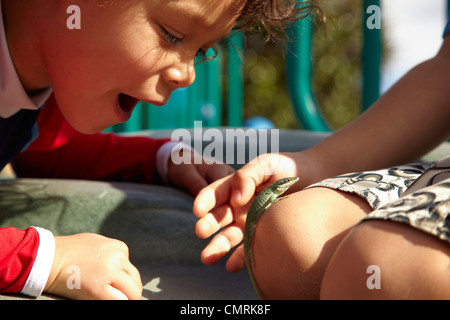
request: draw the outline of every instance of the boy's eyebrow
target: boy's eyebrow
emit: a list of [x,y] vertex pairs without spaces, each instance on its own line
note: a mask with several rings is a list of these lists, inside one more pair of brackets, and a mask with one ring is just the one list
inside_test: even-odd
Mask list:
[[194,13],[187,8],[185,7],[172,6],[172,10],[174,10],[176,15],[181,19],[188,22],[192,24],[193,23],[197,26],[199,26],[205,29],[207,29],[211,27],[211,23],[208,23],[207,19],[205,17],[198,13]]
[[[194,5],[193,6],[182,2],[184,1],[164,0],[162,1],[168,1],[166,4],[170,10],[170,14],[177,20],[181,22],[181,23],[185,23],[188,28],[198,27],[202,29],[207,30],[211,29],[214,25],[214,19],[211,19],[211,17],[205,14],[206,10],[202,11],[201,9]],[[229,30],[226,30],[223,34],[219,34],[217,38],[213,40],[207,43],[218,43],[228,38],[230,34],[234,27],[234,25],[230,25]],[[183,32],[183,29],[178,31]],[[224,10],[223,14],[226,12]],[[189,30],[185,30],[185,32]]]
[[[196,26],[200,26],[200,28],[205,29],[210,29],[214,24],[210,21],[206,15],[201,13],[202,12],[195,8],[191,8],[188,6],[182,5],[184,6],[172,5],[169,1],[169,5],[179,19],[187,22]],[[229,35],[224,35],[223,38],[225,38]]]

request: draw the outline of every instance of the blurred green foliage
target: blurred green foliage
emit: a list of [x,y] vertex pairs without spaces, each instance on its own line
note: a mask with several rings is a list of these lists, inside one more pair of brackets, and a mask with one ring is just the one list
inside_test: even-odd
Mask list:
[[[313,60],[313,87],[317,102],[326,119],[334,130],[339,128],[357,117],[361,109],[361,59],[360,55],[362,48],[362,0],[320,1],[320,6],[327,17],[325,24],[320,21],[320,12],[315,13],[316,21],[312,56]],[[244,119],[258,114],[267,117],[279,128],[300,128],[293,111],[286,84],[286,67],[284,61],[284,52],[286,45],[282,43],[264,43],[264,36],[248,35],[245,53],[245,60]]]

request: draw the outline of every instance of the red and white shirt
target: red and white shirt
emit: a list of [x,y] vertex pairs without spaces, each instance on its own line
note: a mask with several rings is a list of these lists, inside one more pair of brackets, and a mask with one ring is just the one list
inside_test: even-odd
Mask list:
[[[113,134],[104,134],[86,135],[75,131],[63,117],[49,88],[36,96],[29,96],[24,89],[14,68],[7,44],[2,15],[2,4],[0,0],[0,161],[0,168],[11,159],[19,177],[34,177],[125,181],[155,183],[167,181],[168,160],[173,149],[190,148],[177,142],[173,142],[168,139],[153,139],[146,137],[124,137]],[[37,227],[30,227],[24,231],[13,228],[0,228],[0,293],[20,293],[35,297],[41,294],[45,286],[52,267],[55,251],[55,239],[50,231]],[[17,115],[30,112],[34,115],[27,120],[25,127]],[[20,142],[20,146],[16,146],[16,138]]]

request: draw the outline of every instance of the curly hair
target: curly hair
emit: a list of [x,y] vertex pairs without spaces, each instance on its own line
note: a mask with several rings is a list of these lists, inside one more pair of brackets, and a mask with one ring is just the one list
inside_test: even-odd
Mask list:
[[[246,4],[243,9],[237,21],[235,29],[240,30],[251,31],[258,29],[257,31],[267,31],[267,40],[273,39],[278,40],[280,39],[278,30],[282,29],[291,22],[304,18],[310,15],[314,9],[318,9],[321,13],[320,7],[316,5],[314,0],[307,1],[305,0],[247,0]],[[325,18],[322,11],[322,19]]]

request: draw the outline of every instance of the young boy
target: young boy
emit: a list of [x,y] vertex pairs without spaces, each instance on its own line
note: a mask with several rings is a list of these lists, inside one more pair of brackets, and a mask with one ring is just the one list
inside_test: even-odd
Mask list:
[[[290,189],[290,196],[274,204],[265,212],[255,230],[253,251],[256,266],[252,266],[256,280],[264,298],[303,299],[307,298],[342,299],[450,299],[450,159],[446,158],[437,163],[416,163],[409,165],[397,166],[417,159],[449,137],[450,101],[449,79],[450,75],[450,26],[448,23],[442,47],[434,58],[415,67],[384,95],[365,113],[353,122],[308,150],[297,153],[261,156],[253,164],[248,164],[231,176],[218,180],[200,192],[194,203],[194,212],[201,218],[196,225],[196,234],[205,239],[223,227],[201,254],[204,264],[213,264],[234,247],[238,246],[229,259],[226,266],[231,273],[237,271],[245,265],[242,244],[245,216],[252,199],[268,185],[283,177],[300,177],[300,181]],[[348,172],[356,172],[334,178]]]
[[[151,182],[156,177],[178,186],[187,188],[194,194],[211,182],[232,172],[226,165],[175,165],[168,159],[174,143],[140,138],[121,138],[97,133],[110,126],[128,120],[135,105],[140,100],[161,106],[167,102],[172,91],[192,84],[195,78],[194,60],[230,33],[235,27],[248,28],[260,21],[268,28],[282,20],[289,20],[297,16],[294,0],[207,0],[75,0],[70,2],[59,0],[2,0],[0,20],[0,169],[13,160],[19,175],[70,178],[120,179]],[[141,297],[142,286],[139,273],[128,259],[128,247],[121,242],[92,234],[54,237],[50,231],[32,227],[24,231],[11,228],[0,229],[0,292],[18,292],[38,297],[42,291],[71,298],[136,299]],[[66,268],[71,265],[78,265],[83,273],[81,290],[68,290]],[[79,10],[79,28],[69,28],[67,22],[75,7]],[[94,259],[90,252],[97,252]]]

